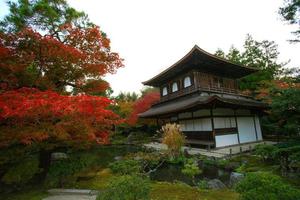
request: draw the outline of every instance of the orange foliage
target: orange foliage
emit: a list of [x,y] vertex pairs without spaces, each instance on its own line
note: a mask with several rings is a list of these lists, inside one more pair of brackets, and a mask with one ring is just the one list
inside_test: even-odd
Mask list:
[[133,110],[131,114],[127,119],[127,123],[130,125],[134,125],[137,123],[138,119],[138,114],[142,113],[149,109],[152,105],[158,101],[159,101],[160,96],[159,92],[149,92],[140,98],[135,102],[133,106]]

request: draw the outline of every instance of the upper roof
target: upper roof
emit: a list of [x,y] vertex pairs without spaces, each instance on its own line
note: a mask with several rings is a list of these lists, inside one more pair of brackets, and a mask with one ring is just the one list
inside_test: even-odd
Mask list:
[[168,80],[181,73],[183,73],[193,69],[205,72],[213,73],[219,75],[230,78],[240,78],[255,72],[259,70],[254,68],[242,66],[231,62],[231,61],[218,57],[205,51],[196,45],[186,54],[186,55],[177,62],[159,74],[152,78],[142,83],[151,86],[159,86]]

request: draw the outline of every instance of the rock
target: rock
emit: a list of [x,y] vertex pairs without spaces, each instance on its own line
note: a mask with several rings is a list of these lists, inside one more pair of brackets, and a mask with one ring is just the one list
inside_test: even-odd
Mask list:
[[66,153],[59,152],[55,152],[51,154],[51,160],[53,161],[67,159],[68,157]]
[[239,173],[235,172],[232,172],[230,176],[230,179],[229,184],[232,188],[234,186],[244,178],[244,174]]
[[209,181],[208,182],[208,188],[211,189],[222,189],[226,188],[226,186],[223,182],[218,179],[213,179]]
[[114,160],[119,161],[123,159],[123,157],[121,156],[116,156],[115,155]]
[[238,162],[230,162],[224,166],[224,169],[230,171],[234,170],[240,166],[240,163]]

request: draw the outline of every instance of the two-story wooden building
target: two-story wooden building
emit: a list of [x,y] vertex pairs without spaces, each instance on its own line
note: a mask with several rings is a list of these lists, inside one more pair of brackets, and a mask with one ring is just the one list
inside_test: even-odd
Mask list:
[[265,104],[241,93],[238,88],[238,79],[258,71],[252,68],[241,66],[206,52],[197,46],[194,46],[191,51],[176,63],[148,81],[143,82],[142,84],[160,88],[161,98],[159,102],[154,105],[147,111],[138,116],[142,118],[156,118],[162,124],[169,122],[176,122],[180,124],[186,136],[189,143],[209,145],[215,147],[221,147],[258,141],[262,140],[262,135],[259,117],[266,106]]

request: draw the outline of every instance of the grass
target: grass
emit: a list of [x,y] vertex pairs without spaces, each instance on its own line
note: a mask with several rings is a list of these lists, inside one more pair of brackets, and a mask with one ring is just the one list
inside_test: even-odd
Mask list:
[[237,200],[239,196],[238,195],[237,193],[233,191],[228,189],[220,190],[198,190],[197,188],[189,186],[185,184],[178,183],[156,182],[155,181],[152,185],[152,189],[150,195],[152,200]]
[[39,189],[32,189],[29,191],[24,191],[7,195],[1,196],[1,199],[6,200],[42,200],[44,198],[48,196],[47,192],[43,190]]

